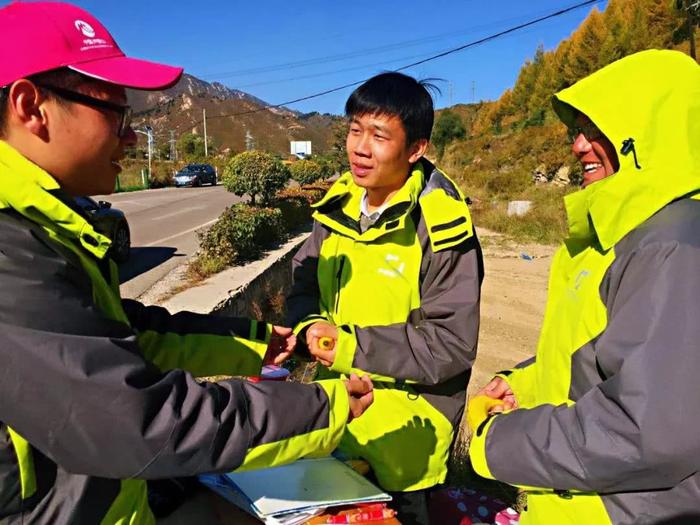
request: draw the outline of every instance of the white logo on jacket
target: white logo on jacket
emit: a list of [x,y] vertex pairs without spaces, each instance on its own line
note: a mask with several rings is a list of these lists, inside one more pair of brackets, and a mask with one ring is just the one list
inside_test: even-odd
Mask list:
[[386,263],[390,266],[390,269],[383,268],[379,268],[378,271],[379,273],[388,277],[394,278],[402,275],[405,268],[405,262],[400,262],[400,258],[396,255],[388,254],[385,258]]

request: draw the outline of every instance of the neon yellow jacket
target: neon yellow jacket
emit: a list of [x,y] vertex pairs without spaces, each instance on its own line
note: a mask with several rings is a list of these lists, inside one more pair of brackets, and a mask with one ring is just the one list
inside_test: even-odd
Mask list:
[[36,523],[107,524],[151,524],[154,520],[147,503],[145,479],[179,476],[280,464],[308,454],[325,455],[335,448],[345,428],[349,408],[346,390],[339,380],[312,386],[288,383],[251,383],[236,380],[198,384],[193,376],[220,374],[258,375],[270,330],[266,324],[248,320],[183,313],[171,315],[163,309],[120,300],[116,267],[105,255],[111,241],[96,232],[52,177],[0,140],[0,428],[0,521]]
[[450,445],[463,412],[466,389],[476,351],[482,271],[481,254],[463,195],[450,179],[424,159],[416,165],[403,187],[395,194],[378,220],[363,232],[359,223],[360,203],[364,190],[353,183],[350,172],[342,176],[316,206],[314,233],[294,258],[294,288],[288,301],[289,323],[299,330],[323,318],[340,327],[335,361],[330,371],[324,370],[321,377],[368,372],[375,382],[375,403],[362,417],[350,423],[340,446],[342,451],[368,459],[382,487],[393,491],[422,489],[444,481]]
[[[528,506],[522,524],[615,524],[700,523],[699,430],[700,321],[700,203],[694,196],[700,189],[700,66],[680,52],[651,50],[629,56],[606,67],[556,95],[553,106],[566,125],[573,125],[577,110],[589,117],[619,151],[620,171],[566,198],[570,235],[554,257],[550,275],[548,303],[535,359],[502,374],[511,386],[522,409],[488,419],[477,429],[470,446],[471,461],[478,474],[528,488]],[[631,138],[636,150],[625,155],[622,145]]]

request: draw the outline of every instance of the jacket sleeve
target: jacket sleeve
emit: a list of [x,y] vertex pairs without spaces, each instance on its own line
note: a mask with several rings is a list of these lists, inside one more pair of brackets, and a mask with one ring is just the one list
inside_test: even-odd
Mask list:
[[168,477],[284,463],[308,454],[323,455],[334,449],[344,430],[349,411],[346,389],[340,380],[311,385],[288,383],[252,383],[236,380],[198,384],[190,374],[177,368],[164,373],[142,357],[137,336],[127,324],[104,317],[93,303],[91,282],[81,268],[76,268],[25,231],[3,231],[0,241],[0,340],[0,420],[63,468],[74,473],[119,479]]
[[155,306],[146,306],[134,300],[123,300],[124,310],[137,335],[138,345],[144,356],[162,371],[180,368],[186,370],[195,376],[228,375],[259,375],[271,330],[271,326],[255,320],[182,312],[171,314],[164,308]]
[[292,290],[287,298],[286,306],[287,310],[287,316],[286,325],[294,327],[295,334],[299,335],[305,328],[318,321],[329,321],[328,317],[320,313],[320,293],[317,273],[320,250],[322,244],[328,233],[326,229],[315,220],[312,233],[295,255],[292,262]]
[[427,385],[435,385],[470,369],[476,355],[479,325],[480,288],[483,277],[483,263],[480,246],[475,235],[464,242],[452,248],[426,255],[428,262],[421,286],[421,306],[410,313],[407,322],[381,326],[362,326],[352,325],[340,327],[335,360],[331,370],[343,373],[370,373],[372,377],[381,380],[392,378]]
[[471,439],[470,454],[475,470],[481,475],[514,484],[556,489],[604,492],[645,491],[672,487],[697,471],[696,463],[688,460],[699,456],[697,407],[700,401],[697,377],[700,370],[700,331],[698,299],[700,295],[700,247],[657,243],[646,246],[624,263],[624,270],[615,279],[617,291],[608,298],[608,326],[596,343],[596,359],[603,381],[570,406],[542,405],[532,409],[517,410],[486,420]]

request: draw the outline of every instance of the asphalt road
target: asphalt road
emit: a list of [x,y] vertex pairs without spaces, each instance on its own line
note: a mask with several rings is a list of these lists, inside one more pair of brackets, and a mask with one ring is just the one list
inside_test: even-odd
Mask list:
[[210,187],[205,186],[197,188],[170,188],[115,194],[107,196],[96,196],[94,200],[106,200],[125,213],[130,226],[132,246],[130,259],[120,266],[121,292],[123,297],[137,298],[177,266],[182,264],[199,248],[196,231],[212,225],[226,207],[242,200],[226,190],[223,186]]

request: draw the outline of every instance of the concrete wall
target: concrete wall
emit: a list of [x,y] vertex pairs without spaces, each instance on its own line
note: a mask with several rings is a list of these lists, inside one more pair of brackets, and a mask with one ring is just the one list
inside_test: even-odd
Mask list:
[[229,297],[214,307],[211,313],[235,317],[248,317],[282,324],[284,319],[283,302],[280,303],[290,290],[292,274],[291,269],[291,261],[298,247],[296,246],[266,268],[258,275],[249,281]]

